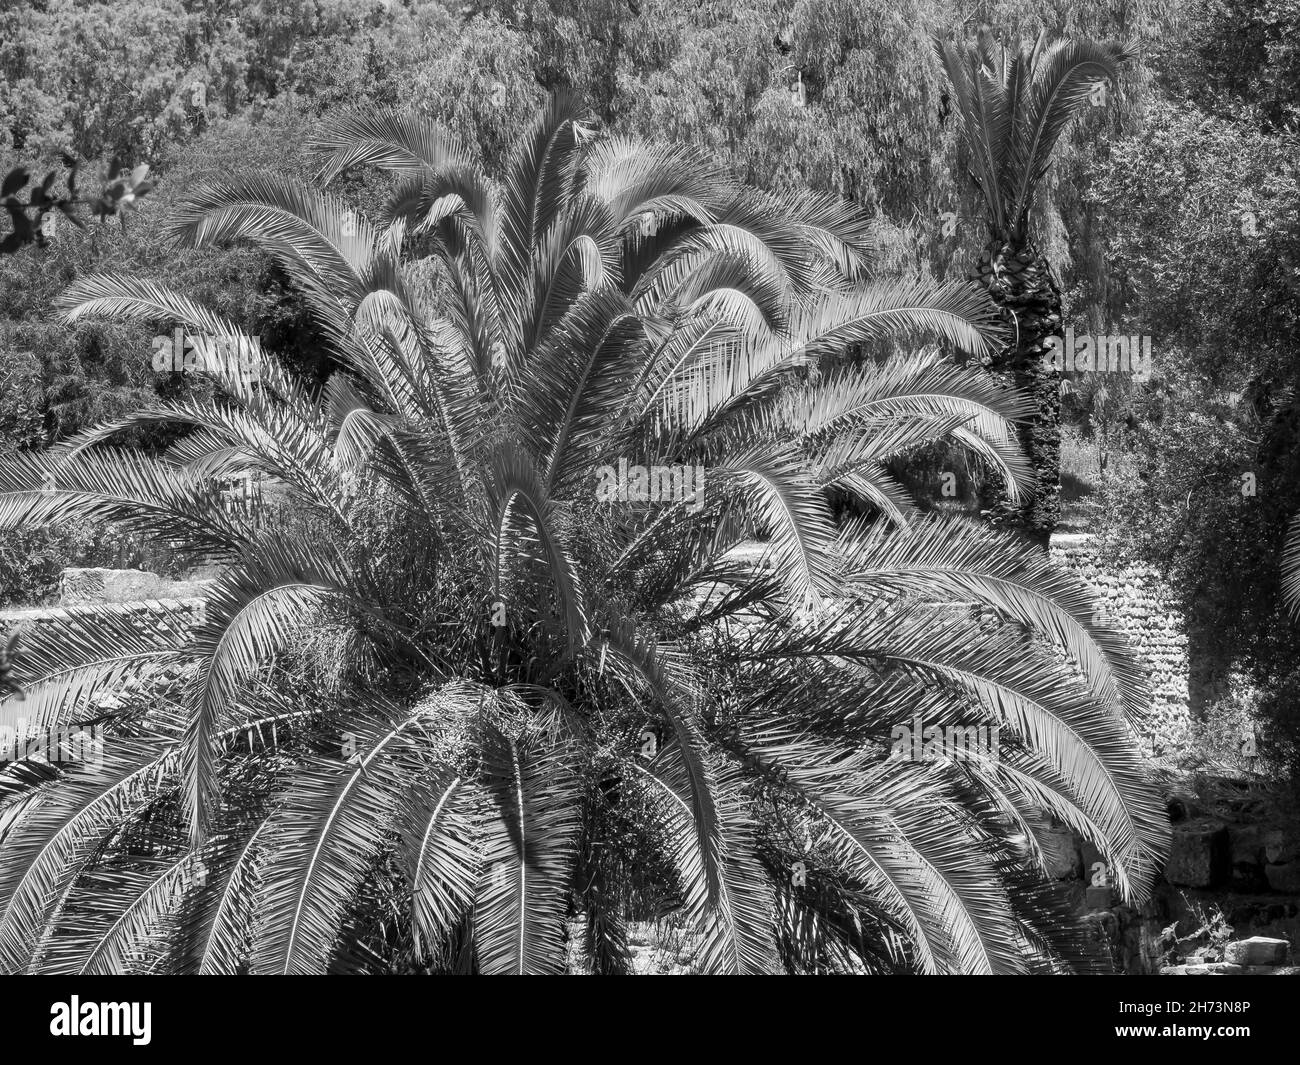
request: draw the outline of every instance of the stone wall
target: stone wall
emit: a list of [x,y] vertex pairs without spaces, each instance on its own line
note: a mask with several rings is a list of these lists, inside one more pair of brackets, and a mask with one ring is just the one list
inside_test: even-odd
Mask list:
[[60,607],[91,603],[127,603],[154,600],[173,600],[188,599],[200,595],[211,582],[210,580],[174,581],[148,571],[127,569],[87,568],[65,568],[60,575]]
[[1172,756],[1188,750],[1192,742],[1188,692],[1187,640],[1181,615],[1168,605],[1168,597],[1155,567],[1136,565],[1119,565],[1102,555],[1094,539],[1086,534],[1056,534],[1051,538],[1050,554],[1093,586],[1104,600],[1103,617],[1126,635],[1151,679],[1153,710],[1150,733],[1143,738],[1156,756]]
[[[46,627],[62,624],[72,619],[93,621],[110,614],[126,618],[135,629],[142,632],[152,629],[161,633],[181,633],[193,628],[199,621],[204,600],[198,597],[156,599],[126,603],[93,603],[77,606],[0,611],[0,633],[8,632],[16,627],[27,633]],[[0,703],[0,726],[14,727],[24,715],[22,702],[11,696]]]

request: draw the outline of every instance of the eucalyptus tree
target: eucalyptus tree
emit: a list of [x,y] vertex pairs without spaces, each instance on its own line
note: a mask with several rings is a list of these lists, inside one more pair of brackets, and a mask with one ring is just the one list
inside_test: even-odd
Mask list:
[[[1088,950],[1042,880],[1044,811],[1063,819],[1104,852],[1123,898],[1146,898],[1168,829],[1132,741],[1148,696],[1123,640],[1097,622],[1086,586],[1000,534],[968,524],[924,523],[887,469],[891,457],[943,440],[971,449],[1020,492],[1028,477],[1011,428],[1023,404],[979,369],[957,367],[936,344],[982,353],[1000,340],[995,307],[970,283],[929,286],[873,276],[873,224],[849,203],[821,195],[758,193],[686,150],[594,133],[574,100],[554,98],[494,180],[456,138],[418,115],[386,109],[329,120],[319,137],[323,184],[358,166],[391,173],[392,192],[374,223],[325,190],[267,174],[197,190],[173,221],[174,236],[193,245],[246,239],[273,254],[296,283],[340,369],[313,395],[228,322],[160,282],[102,275],[78,279],[61,301],[66,319],[172,320],[205,337],[235,338],[258,355],[256,376],[218,365],[222,394],[153,404],[47,452],[0,466],[0,527],[83,517],[111,521],[227,567],[204,598],[198,625],[142,628],[113,608],[31,635],[15,668],[30,717],[52,728],[96,718],[110,733],[98,764],[15,761],[0,776],[0,964],[6,971],[294,973],[407,969],[489,973],[628,972],[628,920],[668,919],[685,929],[697,968],[709,972],[1027,972],[1087,962]],[[950,763],[889,759],[893,730],[922,716],[927,725],[1001,725],[1003,745]],[[162,455],[115,448],[118,433],[156,422],[192,429]],[[263,478],[262,508],[220,506],[212,484],[249,473]],[[831,486],[860,498],[876,516],[836,527],[826,494]],[[840,358],[860,345],[884,349],[876,361]]]

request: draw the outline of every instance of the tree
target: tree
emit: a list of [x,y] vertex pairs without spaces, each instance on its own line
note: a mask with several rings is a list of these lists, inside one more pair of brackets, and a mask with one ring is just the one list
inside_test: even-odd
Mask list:
[[1189,14],[1164,35],[1159,63],[1170,94],[1184,101],[1198,112],[1270,132],[1298,131],[1297,92],[1300,87],[1300,58],[1296,43],[1300,22],[1300,5],[1294,0],[1245,0],[1229,4],[1221,0],[1201,0],[1190,7]]
[[[1126,434],[1130,460],[1109,487],[1103,525],[1113,550],[1161,566],[1187,620],[1190,707],[1201,716],[1223,696],[1234,674],[1248,681],[1258,716],[1262,754],[1275,764],[1300,765],[1300,716],[1294,711],[1300,679],[1295,653],[1297,628],[1284,603],[1287,527],[1300,505],[1300,416],[1294,398],[1297,384],[1297,257],[1300,253],[1300,178],[1294,133],[1286,131],[1279,103],[1292,79],[1290,52],[1259,19],[1286,21],[1288,8],[1247,9],[1232,16],[1212,2],[1201,6],[1164,41],[1154,69],[1158,91],[1140,130],[1116,142],[1087,197],[1113,261],[1113,290],[1133,332],[1152,334],[1157,351],[1153,379],[1134,391],[1135,416]],[[1255,53],[1270,57],[1265,67],[1245,63]]]
[[1009,47],[996,44],[990,32],[982,31],[977,42],[935,42],[953,91],[954,108],[961,117],[971,176],[984,199],[990,236],[975,275],[1001,309],[1011,332],[1007,344],[987,360],[1033,400],[1033,416],[1021,429],[1020,438],[1037,480],[1033,497],[1019,507],[1005,497],[999,503],[999,519],[1022,530],[1045,549],[1059,516],[1060,468],[1060,379],[1049,364],[1047,338],[1056,334],[1063,323],[1060,288],[1031,233],[1031,215],[1038,186],[1051,164],[1053,148],[1098,81],[1118,84],[1119,66],[1135,56],[1131,49],[1084,40],[1059,41],[1049,47],[1043,32],[1033,46]]
[[[302,182],[255,175],[197,191],[175,218],[174,234],[193,243],[248,239],[276,257],[299,288],[342,370],[314,397],[263,353],[258,384],[227,372],[228,397],[155,403],[53,451],[0,465],[0,526],[94,514],[231,565],[211,591],[194,635],[140,631],[111,613],[33,635],[20,660],[28,712],[50,726],[75,721],[126,676],[140,683],[107,718],[112,736],[98,765],[11,764],[0,775],[0,816],[14,817],[0,853],[0,959],[6,971],[376,971],[405,958],[422,967],[489,973],[558,972],[570,916],[581,920],[580,954],[595,972],[626,972],[628,916],[673,911],[695,936],[697,966],[708,972],[826,971],[1025,972],[1087,960],[1078,926],[1040,884],[1042,809],[1065,819],[1104,852],[1126,900],[1147,897],[1168,829],[1132,740],[1148,697],[1124,642],[1099,622],[1087,587],[1005,536],[970,524],[907,523],[908,502],[884,470],[892,454],[948,437],[976,450],[1017,485],[1026,478],[1009,423],[1023,411],[1015,394],[923,347],[861,364],[838,359],[846,346],[928,338],[978,353],[999,340],[995,307],[970,283],[927,286],[870,277],[873,226],[847,202],[811,194],[763,195],[686,150],[590,134],[581,107],[561,94],[533,122],[496,182],[452,134],[412,114],[382,110],[329,121],[317,143],[326,182],[353,166],[380,166],[396,179],[378,227]],[[62,297],[66,317],[174,318],[213,336],[240,339],[231,324],[160,283],[93,275]],[[949,765],[888,760],[893,728],[920,713],[932,725],[1001,724],[1005,743]],[[159,457],[109,447],[118,432],[153,422],[190,424],[195,432]],[[265,476],[264,507],[220,506],[212,482],[251,471]],[[836,529],[824,495],[833,484],[875,505],[880,517]],[[951,603],[975,599],[991,608],[983,621]]]

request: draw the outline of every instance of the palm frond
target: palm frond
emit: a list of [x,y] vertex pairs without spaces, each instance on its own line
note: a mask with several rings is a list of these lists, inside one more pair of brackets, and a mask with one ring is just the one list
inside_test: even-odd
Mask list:
[[678,746],[666,747],[649,767],[636,767],[653,786],[660,797],[668,855],[683,885],[684,907],[701,941],[692,959],[704,975],[768,975],[776,972],[778,965],[774,937],[774,904],[771,890],[755,855],[754,827],[751,815],[735,793],[734,780],[720,775],[716,784],[720,792],[718,806],[719,846],[722,856],[720,887],[716,903],[710,903],[705,861],[701,852],[692,814],[686,764]]
[[848,564],[846,579],[877,594],[888,589],[932,595],[935,602],[952,601],[955,596],[967,596],[1001,610],[1006,616],[1051,639],[1080,665],[1095,699],[1121,705],[1135,728],[1140,728],[1150,714],[1149,680],[1125,639],[1098,615],[1098,599],[1082,580],[1010,534],[955,520],[935,520],[896,533],[852,523],[841,529],[842,556]]
[[156,742],[115,737],[98,760],[82,763],[57,781],[43,786],[10,829],[4,843],[4,860],[0,865],[0,971],[11,974],[24,973],[40,961],[34,952],[47,935],[76,879],[93,858],[102,840],[153,799],[175,753]]
[[580,790],[564,743],[547,744],[538,736],[525,734],[515,739],[490,728],[485,738],[483,754],[484,783],[495,801],[495,813],[485,826],[485,868],[478,886],[474,909],[475,947],[482,974],[545,975],[558,973],[563,965],[565,904],[576,858]]
[[472,910],[480,860],[474,846],[474,826],[467,798],[468,784],[462,777],[444,773],[420,782],[409,794],[403,817],[403,850],[411,893],[412,931],[416,955],[428,954],[449,936],[455,927]]
[[357,714],[349,723],[357,755],[351,762],[317,757],[297,771],[292,784],[268,819],[266,833],[267,859],[257,891],[251,960],[253,974],[319,974],[325,971],[335,949],[349,902],[367,873],[372,858],[384,844],[384,834],[396,827],[405,780],[422,778],[431,768],[427,746],[421,742],[422,715],[418,712],[404,717],[391,710],[369,723]]

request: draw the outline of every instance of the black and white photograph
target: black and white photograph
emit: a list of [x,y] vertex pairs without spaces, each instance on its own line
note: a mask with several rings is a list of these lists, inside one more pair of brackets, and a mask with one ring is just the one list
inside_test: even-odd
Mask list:
[[[1300,0],[0,0],[0,975],[56,978],[0,984],[6,1046],[195,1050],[227,994],[256,1005],[262,984],[136,981],[144,975],[454,975],[1121,976],[1128,981],[1013,984],[1029,1024],[1077,1046],[1267,1044],[1270,1015],[1257,983],[1154,980],[1157,976],[1300,975]],[[938,1040],[971,984],[873,983],[881,1014],[923,999]],[[322,1019],[349,1001],[424,1002],[419,984],[312,984]]]

